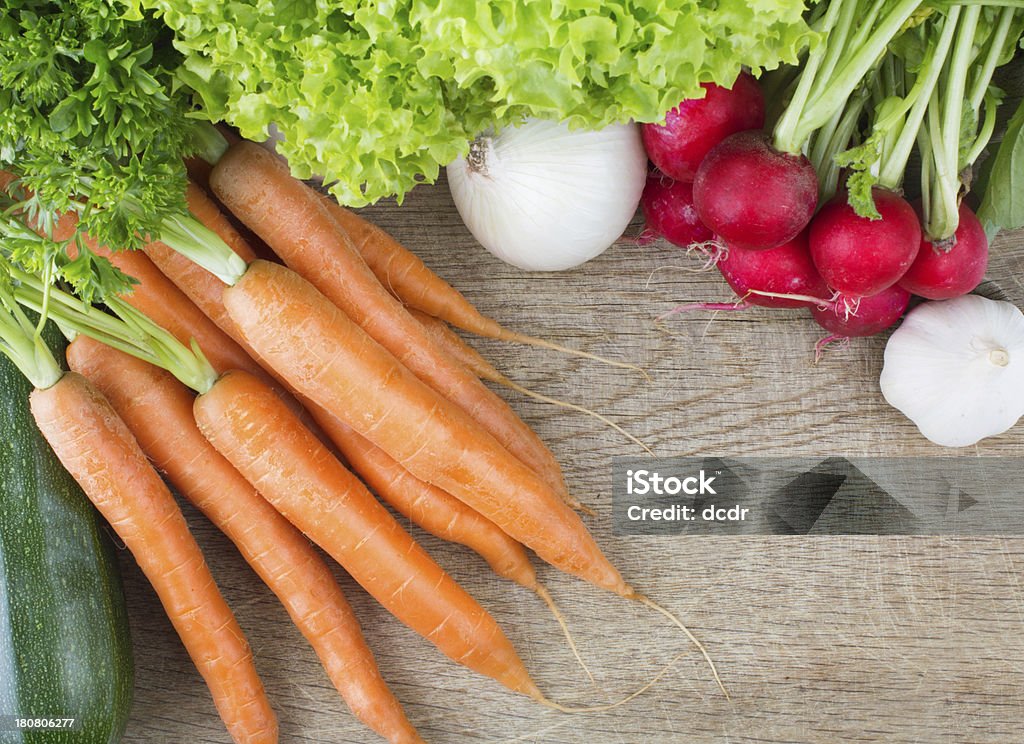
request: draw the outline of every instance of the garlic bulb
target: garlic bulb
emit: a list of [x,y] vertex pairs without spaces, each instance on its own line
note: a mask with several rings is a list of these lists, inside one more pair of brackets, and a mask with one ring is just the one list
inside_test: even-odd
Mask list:
[[599,255],[620,236],[636,212],[646,179],[647,159],[637,124],[611,125],[599,131],[570,130],[565,124],[532,119],[520,126],[480,137],[472,143],[469,154],[447,166],[450,190],[462,219],[479,242],[496,257],[525,270],[562,270],[577,266]]
[[1010,429],[1024,413],[1024,314],[1014,305],[973,295],[948,300],[924,303],[911,311],[887,343],[880,383],[884,398],[917,425],[923,435],[936,444],[951,447],[967,446]]

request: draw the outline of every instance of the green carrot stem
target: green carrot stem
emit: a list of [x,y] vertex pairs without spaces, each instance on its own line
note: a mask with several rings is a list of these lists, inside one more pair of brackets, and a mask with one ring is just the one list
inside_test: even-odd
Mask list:
[[185,256],[219,278],[223,282],[229,286],[234,285],[246,271],[247,265],[218,235],[190,215],[183,215],[163,220],[160,236],[160,241]]
[[[237,282],[245,272],[247,265],[217,234],[207,228],[190,214],[185,213],[162,219],[159,236],[160,241],[188,258],[219,278],[223,282],[230,286]],[[124,208],[141,211],[142,206],[128,198],[122,203]],[[79,185],[79,191],[88,198],[91,184],[84,178]],[[81,209],[88,209],[87,205],[83,204]],[[117,246],[111,246],[112,250],[117,250]]]
[[196,136],[194,142],[194,154],[212,165],[219,161],[230,145],[223,135],[218,130],[215,125],[208,121],[200,121],[196,131]]
[[4,354],[25,376],[36,389],[45,389],[51,387],[63,376],[63,371],[46,345],[36,332],[35,324],[28,317],[17,303],[12,288],[0,285],[0,353]]
[[[217,374],[194,342],[188,347],[179,342],[174,336],[137,310],[115,296],[104,301],[117,317],[112,316],[52,286],[48,288],[53,300],[49,307],[50,316],[59,324],[77,333],[81,333],[167,370],[184,384],[200,393],[207,392],[217,379]],[[43,308],[44,291],[38,279],[13,269],[12,274],[17,282],[11,294],[15,302],[38,312]]]

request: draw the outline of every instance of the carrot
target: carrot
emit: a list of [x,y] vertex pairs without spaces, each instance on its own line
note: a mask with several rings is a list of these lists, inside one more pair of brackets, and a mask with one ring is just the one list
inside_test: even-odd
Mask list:
[[525,549],[491,521],[441,489],[417,479],[385,453],[327,411],[307,402],[312,414],[355,471],[389,505],[408,519],[439,539],[463,545],[480,555],[497,575],[504,577],[536,593],[548,607],[562,630],[571,651],[592,681],[593,676],[580,654],[567,623],[549,591],[538,580]]
[[[150,259],[170,281],[174,284],[208,317],[223,330],[231,326],[220,298],[226,286],[215,276],[184,256],[161,242],[155,241],[142,248]],[[190,183],[185,194],[189,210],[201,223],[213,231],[230,247],[232,251],[247,263],[257,259],[256,253],[208,195],[196,184]],[[251,369],[237,366],[224,366],[224,370],[232,368]]]
[[170,619],[211,692],[217,708],[234,741],[249,744],[278,741],[277,723],[255,668],[251,651],[235,618],[217,588],[201,552],[169,490],[146,459],[134,437],[103,396],[83,377],[73,372],[64,374],[54,386],[31,393],[31,410],[40,429],[63,464],[121,538],[156,591]]
[[473,375],[438,348],[398,302],[384,289],[331,217],[318,194],[292,176],[278,158],[254,143],[242,142],[230,148],[211,172],[211,185],[218,198],[273,249],[289,266],[309,281],[422,380],[471,415],[506,448],[545,479],[564,498],[569,494],[556,459],[532,430],[515,415],[511,408]]
[[[215,353],[216,357],[210,360],[217,369],[243,369],[270,379],[239,345],[226,336],[171,282],[166,278],[146,255],[139,251],[112,251],[86,236],[82,236],[91,251],[108,259],[124,273],[138,280],[132,292],[123,296],[125,301],[152,319],[186,345],[193,339],[204,352]],[[55,240],[66,240],[74,235],[77,228],[78,220],[76,213],[68,212],[62,216],[54,232]],[[73,256],[75,252],[72,243],[68,250]]]
[[612,360],[596,355],[509,330],[493,319],[484,315],[457,290],[432,271],[419,257],[404,247],[385,231],[324,195],[323,200],[335,221],[348,236],[355,248],[378,279],[394,296],[407,306],[443,320],[452,325],[480,336],[546,348],[572,355],[593,359],[612,366],[643,371],[635,365]]
[[67,356],[70,367],[90,380],[107,398],[135,436],[143,450],[176,488],[233,541],[249,564],[284,605],[291,618],[318,655],[336,689],[356,716],[391,743],[422,742],[383,679],[351,608],[325,562],[305,537],[263,498],[201,434],[193,416],[194,394],[167,372],[85,336],[79,336],[68,347]]
[[200,157],[190,157],[185,159],[185,166],[190,180],[205,186],[208,182],[210,173],[212,169],[212,164]]
[[536,474],[515,458],[463,411],[428,387],[309,283],[284,267],[256,260],[237,283],[223,292],[225,307],[248,343],[300,394],[332,412],[420,479],[437,486],[475,509],[551,564],[628,598],[635,594],[601,552],[581,521]]
[[[123,296],[123,300],[162,327],[187,347],[194,341],[217,372],[235,369],[243,370],[258,377],[273,387],[285,403],[321,438],[322,433],[299,403],[276,383],[273,377],[256,361],[248,347],[238,343],[224,332],[209,313],[216,312],[217,306],[200,309],[160,269],[147,255],[161,256],[194,275],[194,281],[208,283],[210,291],[225,286],[213,276],[159,241],[151,241],[144,246],[143,251],[111,251],[86,235],[82,237],[93,252],[108,259],[123,272],[137,280],[131,293]],[[207,197],[203,202],[201,190],[193,185],[187,193],[190,206],[196,205],[207,219],[214,220],[214,211],[219,218],[218,227],[230,248],[240,254],[252,255],[245,241]],[[62,216],[54,232],[55,240],[65,240],[74,235],[78,222],[76,214],[69,212]],[[73,243],[68,250],[74,256]]]
[[534,591],[539,587],[535,572],[523,547],[492,522],[442,490],[417,479],[382,451],[334,416],[324,411],[325,416],[317,416],[318,422],[353,468],[380,497],[405,517],[440,539],[464,545],[482,556],[496,573]]
[[[356,471],[386,502],[411,521],[440,539],[464,545],[483,557],[495,573],[538,593],[552,609],[561,625],[561,616],[547,592],[538,582],[525,550],[493,523],[444,491],[414,477],[386,454],[329,412],[307,400],[302,402],[323,431]],[[160,268],[196,304],[243,347],[248,346],[224,308],[222,296],[226,285],[201,267],[160,243],[152,243],[145,249]],[[256,257],[207,195],[193,184],[189,186],[188,199],[190,211],[207,227],[214,231],[241,257],[249,263]]]
[[435,645],[450,658],[511,688],[537,699],[543,699],[512,646],[490,614],[442,570],[351,473],[342,466],[260,380],[243,372],[229,372],[196,400],[194,414],[203,434],[279,511],[336,560],[393,615]]
[[[321,429],[358,474],[394,509],[411,521],[440,539],[464,545],[480,555],[497,575],[507,578],[536,593],[549,608],[562,629],[570,648],[589,676],[589,670],[581,657],[565,620],[549,592],[538,580],[525,550],[491,521],[440,489],[417,479],[387,455],[332,414],[311,401],[303,400],[303,405]],[[222,298],[225,285],[213,275],[159,242],[146,247],[147,252],[174,283],[226,332],[256,358],[227,314]],[[204,225],[215,232],[245,261],[255,260],[244,240],[238,243],[236,232],[205,193],[193,184],[189,189],[188,199],[190,210]]]
[[441,319],[424,313],[413,308],[409,308],[409,312],[421,324],[437,345],[482,379],[493,382],[525,395],[556,406],[580,412],[593,417],[612,428],[653,455],[649,447],[606,417],[583,406],[560,400],[538,393],[511,380],[495,368],[478,352],[465,342]]

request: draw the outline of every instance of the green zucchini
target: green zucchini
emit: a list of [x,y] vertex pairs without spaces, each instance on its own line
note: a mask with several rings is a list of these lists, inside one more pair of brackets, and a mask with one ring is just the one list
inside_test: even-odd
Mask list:
[[[121,740],[132,697],[133,665],[128,623],[117,559],[111,539],[102,529],[100,517],[38,431],[29,409],[30,384],[6,357],[0,354],[0,742],[15,744],[100,744]],[[48,728],[20,729],[15,719],[62,719],[75,719],[75,729]],[[51,322],[44,335],[51,349],[60,350],[64,343]]]

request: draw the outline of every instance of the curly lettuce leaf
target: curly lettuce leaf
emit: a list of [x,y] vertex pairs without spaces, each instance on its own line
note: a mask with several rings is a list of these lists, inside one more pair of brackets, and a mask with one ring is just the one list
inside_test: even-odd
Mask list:
[[730,85],[745,64],[757,72],[794,62],[811,37],[801,0],[495,0],[485,3],[468,0],[135,0],[135,9],[155,9],[175,32],[175,46],[185,56],[178,77],[195,91],[207,118],[228,120],[247,137],[261,140],[273,123],[285,137],[279,148],[299,178],[320,173],[340,202],[357,207],[394,194],[400,197],[417,183],[435,180],[441,167],[467,151],[470,139],[484,129],[514,125],[527,116],[567,121],[571,126],[597,128],[617,121],[659,121],[680,99],[699,95],[701,81]]

